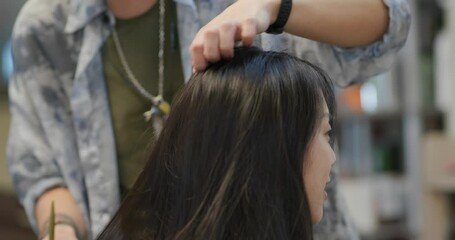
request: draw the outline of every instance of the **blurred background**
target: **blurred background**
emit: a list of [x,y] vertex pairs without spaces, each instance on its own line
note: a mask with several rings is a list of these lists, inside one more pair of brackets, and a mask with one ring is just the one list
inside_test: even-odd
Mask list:
[[[338,91],[339,115],[337,128],[338,134],[338,165],[340,172],[339,190],[346,201],[346,205],[363,239],[399,240],[415,239],[436,240],[455,239],[455,93],[455,61],[455,0],[409,0],[412,6],[413,16],[413,25],[407,42],[391,71],[373,78],[361,85],[357,85]],[[0,233],[3,239],[35,239],[27,223],[23,210],[17,202],[6,168],[5,147],[9,124],[7,88],[12,66],[9,40],[15,17],[25,0],[0,1]]]
[[15,196],[7,170],[7,165],[5,157],[5,149],[10,119],[8,110],[7,93],[8,80],[12,70],[12,65],[10,39],[11,32],[13,27],[14,21],[19,11],[25,0],[0,1],[0,231],[1,239],[14,239],[20,240],[37,239],[30,229],[23,210],[20,205],[16,200]]

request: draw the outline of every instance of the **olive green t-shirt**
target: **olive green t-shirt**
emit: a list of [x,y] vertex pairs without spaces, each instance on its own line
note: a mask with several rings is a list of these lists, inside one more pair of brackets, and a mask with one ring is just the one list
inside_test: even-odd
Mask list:
[[[119,172],[120,188],[123,196],[126,190],[130,189],[146,162],[155,138],[152,127],[152,122],[145,122],[143,113],[150,109],[151,103],[141,95],[133,88],[121,63],[111,35],[102,49],[104,72],[107,85],[115,139]],[[142,86],[155,97],[158,93],[158,85],[159,17],[159,7],[158,3],[147,12],[135,18],[126,20],[116,19],[116,28],[125,57],[133,73]],[[166,32],[165,37],[166,41],[164,59],[164,99],[171,102],[173,96],[184,82],[176,26],[176,13],[173,1],[167,1],[165,26]]]

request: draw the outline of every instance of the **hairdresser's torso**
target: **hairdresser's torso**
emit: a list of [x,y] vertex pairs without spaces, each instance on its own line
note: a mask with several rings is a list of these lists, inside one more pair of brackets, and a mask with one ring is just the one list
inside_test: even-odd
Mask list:
[[[115,142],[110,99],[105,77],[105,61],[102,50],[116,24],[116,19],[112,12],[108,10],[103,0],[84,1],[80,0],[69,1],[51,0],[31,0],[21,12],[28,15],[21,23],[24,32],[31,31],[49,61],[36,60],[36,64],[39,72],[40,65],[52,65],[54,78],[38,82],[29,82],[38,93],[28,93],[32,96],[41,96],[43,103],[38,115],[43,125],[45,138],[50,140],[51,149],[55,149],[56,161],[68,187],[78,202],[87,222],[91,223],[92,233],[99,233],[114,214],[120,202],[119,183],[117,164],[117,152]],[[180,52],[181,58],[173,62],[167,62],[165,68],[182,73],[181,80],[188,79],[192,71],[188,49],[194,36],[203,25],[229,5],[233,1],[202,1],[197,4],[191,0],[178,0],[175,4],[179,49],[186,50]],[[15,74],[31,74],[25,69],[21,73],[19,65]],[[145,147],[147,143],[141,142]]]

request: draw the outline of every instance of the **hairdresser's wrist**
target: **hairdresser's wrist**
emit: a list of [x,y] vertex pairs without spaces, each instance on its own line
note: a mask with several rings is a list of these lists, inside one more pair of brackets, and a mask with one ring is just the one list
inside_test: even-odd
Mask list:
[[[54,232],[55,240],[64,239],[73,240],[82,240],[81,232],[78,229],[73,219],[67,215],[65,214],[57,214],[55,215],[55,219]],[[42,231],[40,232],[44,232],[44,237],[40,238],[47,240],[49,236],[49,218],[42,227]]]
[[264,6],[269,14],[270,18],[269,26],[275,23],[278,17],[279,12],[282,0],[264,0]]

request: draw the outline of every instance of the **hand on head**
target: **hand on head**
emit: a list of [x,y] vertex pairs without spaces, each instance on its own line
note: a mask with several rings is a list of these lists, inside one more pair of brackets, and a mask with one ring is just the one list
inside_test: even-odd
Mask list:
[[240,42],[245,46],[251,46],[256,35],[266,31],[270,24],[275,21],[280,2],[276,0],[240,0],[233,4],[202,28],[196,35],[190,47],[190,51],[192,56],[192,64],[195,71],[201,71],[205,69],[210,62],[216,62],[222,59],[228,59],[233,57],[234,53],[234,47],[236,42]]

